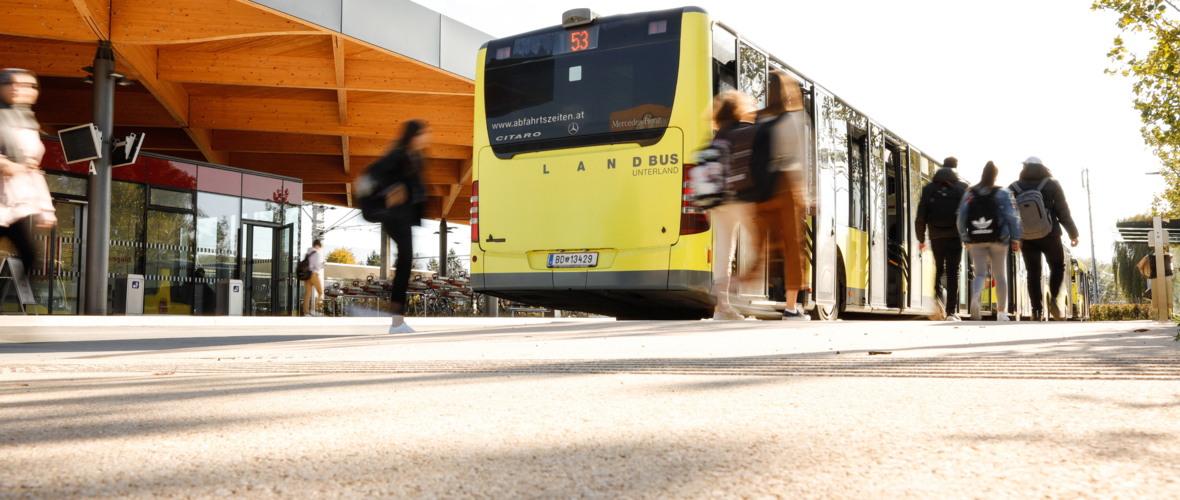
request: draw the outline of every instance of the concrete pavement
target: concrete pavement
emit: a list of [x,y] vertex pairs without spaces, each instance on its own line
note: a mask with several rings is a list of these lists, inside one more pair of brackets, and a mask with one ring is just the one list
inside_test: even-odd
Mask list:
[[1134,323],[997,324],[890,321],[824,323],[586,322],[447,324],[446,320],[414,323],[421,334],[380,336],[380,324],[183,327],[0,327],[0,498],[72,498],[77,496],[299,498],[1027,498],[1164,498],[1180,496],[1180,355],[1175,326]]

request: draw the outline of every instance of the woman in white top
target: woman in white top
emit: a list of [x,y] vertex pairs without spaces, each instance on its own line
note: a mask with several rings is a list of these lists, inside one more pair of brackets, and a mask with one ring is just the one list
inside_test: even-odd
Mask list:
[[31,108],[39,96],[38,80],[32,72],[19,69],[0,70],[0,240],[7,238],[13,243],[26,270],[35,267],[36,250],[33,244],[33,225],[42,228],[52,228],[56,223],[55,209],[43,173],[39,167],[45,150],[40,138],[40,127]]

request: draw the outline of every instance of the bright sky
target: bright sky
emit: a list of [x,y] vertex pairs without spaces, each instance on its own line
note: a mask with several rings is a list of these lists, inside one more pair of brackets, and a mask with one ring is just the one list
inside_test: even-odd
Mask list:
[[[1064,186],[1082,238],[1075,256],[1090,257],[1090,243],[1086,194],[1080,179],[1083,168],[1091,171],[1097,259],[1109,261],[1116,219],[1148,211],[1152,193],[1162,191],[1162,178],[1144,173],[1159,170],[1159,163],[1146,149],[1139,134],[1139,114],[1132,108],[1131,80],[1102,73],[1110,64],[1106,55],[1118,30],[1110,13],[1089,11],[1089,1],[1001,0],[981,2],[845,0],[838,2],[771,2],[699,0],[697,5],[934,157],[957,156],[962,176],[975,182],[988,159],[997,163],[1004,184],[1016,179],[1022,159],[1038,155]],[[683,3],[646,0],[602,0],[570,4],[548,0],[517,0],[507,9],[503,3],[467,0],[417,0],[421,4],[498,38],[557,24],[564,9],[587,7],[602,15],[680,7]],[[333,248],[336,238],[355,249],[377,249],[376,232],[331,232],[326,248]],[[415,252],[424,255],[438,255],[437,224],[428,222],[416,233]],[[452,234],[453,247],[462,255],[468,254],[469,230],[463,225]],[[329,211],[329,220],[343,211]]]

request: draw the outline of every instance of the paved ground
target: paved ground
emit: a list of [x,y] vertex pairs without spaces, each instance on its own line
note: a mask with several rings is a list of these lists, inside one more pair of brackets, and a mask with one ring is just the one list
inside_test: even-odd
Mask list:
[[422,334],[383,336],[379,324],[185,327],[0,327],[0,498],[148,497],[423,498],[1180,498],[1180,348],[1175,327],[1138,323],[1005,324],[896,321],[822,323],[596,322],[448,324],[444,321],[418,321]]

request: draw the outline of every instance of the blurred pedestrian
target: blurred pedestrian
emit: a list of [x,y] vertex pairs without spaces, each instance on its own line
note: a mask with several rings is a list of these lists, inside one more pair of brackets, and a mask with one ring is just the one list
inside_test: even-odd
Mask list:
[[1070,212],[1063,188],[1040,159],[1034,156],[1025,161],[1018,180],[1010,185],[1010,190],[1014,193],[1024,232],[1022,255],[1026,266],[1028,286],[1034,320],[1046,320],[1042,290],[1042,256],[1048,264],[1049,272],[1049,312],[1054,320],[1064,320],[1064,310],[1058,301],[1066,272],[1067,264],[1061,239],[1063,225],[1068,232],[1072,247],[1077,247],[1079,234]]
[[406,122],[403,133],[392,151],[368,166],[364,174],[367,186],[363,189],[368,195],[362,199],[362,209],[366,215],[366,220],[378,220],[381,224],[383,232],[394,241],[397,251],[396,266],[390,299],[392,322],[389,333],[410,333],[415,331],[405,323],[406,295],[413,265],[412,227],[421,225],[421,204],[425,197],[425,189],[420,178],[423,162],[423,152],[432,138],[430,126],[424,120],[414,119]]
[[715,238],[713,272],[717,301],[713,320],[742,320],[744,316],[731,304],[732,290],[731,275],[736,255],[737,239],[741,229],[752,225],[755,212],[753,203],[735,198],[737,186],[747,186],[749,182],[748,178],[736,179],[734,174],[748,177],[748,167],[756,130],[754,123],[757,112],[756,102],[748,94],[734,90],[728,90],[718,95],[714,100],[714,126],[716,133],[713,145],[724,157],[719,159],[724,166],[719,174],[731,192],[724,195],[722,203],[709,209]]
[[[957,173],[957,158],[948,156],[929,182],[922,189],[915,220],[915,227],[920,251],[925,252],[927,248],[927,233],[929,233],[929,246],[935,259],[935,294],[937,311],[930,319],[939,320],[959,321],[959,278],[962,255],[962,242],[956,226],[959,214],[959,205],[968,186]],[[945,303],[941,302],[945,290]]]
[[13,243],[27,275],[36,265],[37,256],[33,241],[33,227],[52,228],[56,223],[55,209],[43,172],[39,167],[45,150],[40,138],[40,127],[31,108],[39,96],[38,78],[31,72],[20,69],[5,69],[0,72],[0,240],[7,238]]
[[[303,260],[300,264],[300,272],[306,273],[298,277],[303,278],[304,296],[302,311],[304,316],[320,316],[322,308],[323,288],[320,272],[325,268],[325,260],[322,254],[322,242],[316,238],[306,252]],[[314,305],[313,302],[313,291],[314,293]]]
[[996,309],[997,321],[1010,321],[1006,311],[1008,302],[1007,260],[1010,246],[1013,251],[1020,251],[1022,234],[1021,224],[1011,192],[994,184],[999,170],[990,160],[984,167],[980,182],[966,191],[958,209],[958,226],[961,240],[968,249],[975,275],[972,284],[972,293],[968,308],[973,321],[981,320],[981,292],[990,275],[994,281],[997,302]]
[[[782,315],[783,320],[809,320],[799,303],[799,292],[808,288],[803,230],[809,201],[805,181],[811,161],[811,119],[804,106],[802,90],[797,80],[780,70],[773,70],[768,77],[767,106],[759,112],[757,121],[759,128],[755,140],[750,169],[756,181],[765,191],[756,198],[756,226],[752,240],[756,249],[765,245],[762,235],[767,234],[777,244],[782,257],[784,281],[783,285],[786,307]],[[767,177],[764,181],[757,178],[760,171],[765,171]],[[754,269],[761,272],[764,262]]]
[[[1147,287],[1145,298],[1151,300],[1152,298],[1152,280],[1157,279],[1156,264],[1156,257],[1153,252],[1140,260],[1136,267],[1146,279]],[[1172,257],[1170,253],[1164,253],[1165,265],[1165,276],[1173,276]]]

